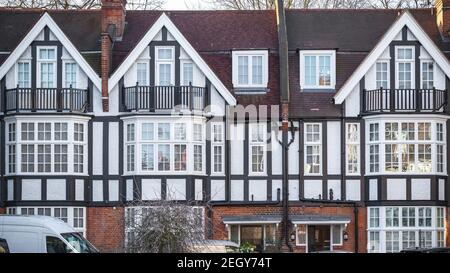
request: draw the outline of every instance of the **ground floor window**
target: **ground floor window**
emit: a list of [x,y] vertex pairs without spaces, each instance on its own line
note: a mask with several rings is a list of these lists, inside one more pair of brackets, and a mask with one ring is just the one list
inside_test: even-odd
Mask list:
[[[440,207],[409,207],[380,207],[368,209],[368,252],[399,252],[404,249],[421,248],[441,247],[445,245],[445,221],[444,208]],[[374,218],[378,219],[376,225],[372,224]]]
[[343,246],[343,236],[345,229],[345,225],[339,223],[332,225],[323,225],[313,224],[309,225],[305,224],[296,224],[296,246],[305,246],[307,252],[332,251],[334,247]]
[[241,225],[228,225],[229,240],[241,245],[248,243],[254,246],[256,252],[261,252],[267,249],[267,247],[276,246],[278,242],[277,232],[278,226],[277,224],[257,224],[247,225],[243,224]]
[[85,236],[86,230],[86,208],[82,207],[13,207],[7,209],[7,214],[14,215],[36,215],[49,216],[57,218],[65,222],[74,228],[78,232],[82,232]]

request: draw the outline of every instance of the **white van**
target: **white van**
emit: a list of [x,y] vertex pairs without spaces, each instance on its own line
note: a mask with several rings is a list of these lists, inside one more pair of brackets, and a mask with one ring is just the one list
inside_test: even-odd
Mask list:
[[0,238],[6,240],[10,253],[95,253],[99,251],[91,244],[79,233],[63,221],[56,218],[45,216],[32,216],[10,215],[0,215]]

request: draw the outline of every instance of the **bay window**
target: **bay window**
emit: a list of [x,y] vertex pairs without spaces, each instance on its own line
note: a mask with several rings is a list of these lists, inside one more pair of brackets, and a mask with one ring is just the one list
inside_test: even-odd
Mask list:
[[321,124],[317,123],[306,123],[305,126],[305,151],[305,175],[309,174],[313,175],[321,174],[321,160],[322,156],[321,153],[322,145],[321,128]]
[[[372,207],[368,208],[368,252],[398,252],[404,249],[409,249],[418,247],[425,248],[435,247],[443,245],[443,240],[445,232],[445,208],[441,207],[415,207],[408,206],[404,207]],[[385,221],[380,221],[379,225],[373,224],[375,219],[379,218],[385,218]]]
[[332,89],[335,85],[335,51],[300,51],[300,84],[303,89],[314,88],[327,88]]
[[261,174],[265,172],[265,162],[266,154],[265,156],[266,148],[266,134],[267,136],[266,127],[266,123],[251,123],[250,126],[250,158],[251,172],[257,174]]
[[346,156],[347,174],[358,174],[360,171],[359,159],[360,149],[359,128],[359,124],[355,123],[347,123],[346,126]]
[[131,173],[140,173],[144,174],[151,173],[158,173],[162,172],[166,173],[170,171],[179,172],[185,172],[190,171],[203,172],[204,139],[203,134],[204,126],[199,123],[192,123],[178,119],[174,122],[168,119],[167,121],[147,120],[143,119],[134,119],[126,122],[124,135],[126,135],[125,150],[127,151],[125,159],[126,161],[126,172]]
[[[75,120],[65,119],[65,121],[60,120],[52,121],[23,121],[19,120],[12,122],[7,121],[8,137],[6,142],[8,154],[8,174],[16,174],[44,173],[48,174],[57,173],[74,173],[85,174],[87,169],[83,166],[87,163],[87,146],[84,128],[88,122],[84,120]],[[15,130],[20,130],[20,134],[16,134]],[[19,164],[20,168],[15,168],[16,164]],[[21,136],[16,139],[16,135]]]
[[[445,123],[437,121],[429,121],[425,122],[419,121],[406,121],[369,122],[366,127],[367,141],[367,168],[369,173],[416,173],[421,174],[444,173],[446,157],[445,152]],[[432,134],[433,130],[437,132]],[[379,134],[380,131],[385,133]]]
[[256,50],[252,51],[233,51],[233,84],[235,88],[266,88],[268,79],[268,52],[261,50]]
[[8,214],[13,215],[37,215],[54,217],[59,219],[65,222],[74,228],[78,232],[86,233],[86,221],[85,214],[86,216],[85,208],[81,207],[18,207],[16,208],[8,208]]

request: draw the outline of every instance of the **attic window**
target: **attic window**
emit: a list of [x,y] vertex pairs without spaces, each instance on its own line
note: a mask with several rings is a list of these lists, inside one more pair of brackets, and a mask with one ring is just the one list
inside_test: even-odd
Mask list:
[[317,50],[312,51],[308,50],[309,51],[300,51],[300,84],[302,89],[335,89],[335,51],[327,50]]
[[256,89],[260,92],[262,88],[263,89],[267,88],[268,76],[268,50],[252,50],[248,51],[233,51],[233,82],[234,88],[239,89]]

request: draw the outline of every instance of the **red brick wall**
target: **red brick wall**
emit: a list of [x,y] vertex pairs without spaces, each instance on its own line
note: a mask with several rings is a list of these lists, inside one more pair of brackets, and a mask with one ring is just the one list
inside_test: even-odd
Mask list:
[[102,252],[119,252],[123,250],[124,234],[124,207],[87,207],[87,239],[97,247]]
[[5,214],[6,213],[6,209],[4,208],[0,208],[0,214]]
[[[282,208],[273,206],[221,206],[213,208],[212,222],[213,226],[213,239],[224,240],[228,240],[228,232],[222,220],[222,216],[241,215],[275,214],[279,215],[282,214]],[[336,246],[332,248],[335,250],[341,250],[353,252],[355,251],[355,221],[354,208],[349,206],[326,206],[309,207],[304,206],[300,207],[290,207],[290,214],[308,214],[331,215],[344,215],[350,217],[351,221],[347,226],[346,230],[349,236],[347,241],[344,241],[343,246]],[[358,252],[366,252],[367,237],[366,232],[366,208],[359,208],[358,217]],[[292,242],[295,252],[304,252],[306,248],[295,246],[295,242]],[[282,225],[280,225],[280,234],[281,234]],[[295,231],[291,230],[292,234]]]

